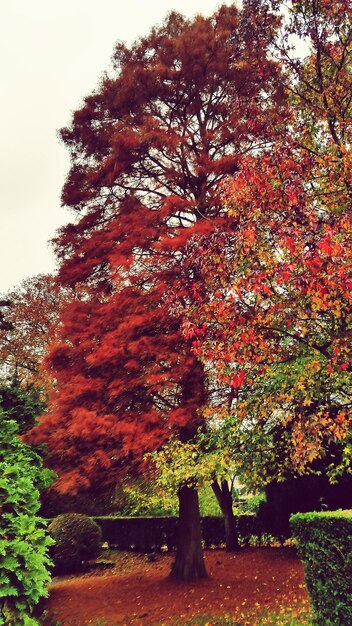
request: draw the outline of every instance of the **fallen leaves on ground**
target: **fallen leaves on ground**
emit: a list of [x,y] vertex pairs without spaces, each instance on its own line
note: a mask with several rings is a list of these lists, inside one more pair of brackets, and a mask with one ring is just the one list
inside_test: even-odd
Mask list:
[[252,615],[291,610],[299,612],[302,608],[309,607],[301,563],[292,548],[265,548],[246,548],[237,553],[229,553],[219,550],[206,551],[205,558],[209,578],[190,582],[177,582],[167,579],[173,556],[168,554],[159,554],[152,563],[149,556],[130,553],[109,553],[109,559],[114,559],[114,566],[108,569],[93,571],[80,576],[55,578],[50,588],[50,595],[46,605],[48,616],[45,626],[51,626],[55,620],[62,626],[86,626],[100,622],[107,626],[149,626],[160,624],[167,626],[178,620],[183,625],[200,616],[228,616],[239,621],[240,626],[254,623]]

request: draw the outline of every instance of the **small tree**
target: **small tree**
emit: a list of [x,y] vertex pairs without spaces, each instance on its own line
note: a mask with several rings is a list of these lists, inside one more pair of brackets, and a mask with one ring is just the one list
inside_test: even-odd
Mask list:
[[234,465],[233,460],[233,453],[229,446],[225,445],[224,439],[214,433],[207,435],[200,431],[192,442],[183,443],[176,439],[172,439],[164,446],[162,450],[151,455],[152,465],[155,471],[154,480],[157,495],[155,497],[164,503],[165,508],[171,508],[175,498],[182,486],[199,490],[203,487],[211,487],[224,517],[226,546],[226,551],[233,551],[239,548],[235,519],[232,507],[232,489]]

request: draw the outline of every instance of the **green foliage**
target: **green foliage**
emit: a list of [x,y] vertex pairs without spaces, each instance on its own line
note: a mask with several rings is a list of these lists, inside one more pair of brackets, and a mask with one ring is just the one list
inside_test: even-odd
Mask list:
[[165,497],[164,492],[160,492],[160,489],[152,481],[148,483],[142,480],[134,480],[133,482],[123,485],[121,489],[120,500],[123,504],[120,513],[123,516],[140,517],[147,516],[163,517],[177,515],[178,507],[178,501],[176,495]]
[[325,512],[301,513],[291,516],[290,521],[298,546],[299,552],[305,564],[306,583],[316,615],[316,626],[350,626],[352,622],[352,510],[346,511],[339,511]]
[[242,499],[236,506],[236,512],[241,513],[250,513],[257,514],[259,509],[262,502],[265,502],[266,496],[264,492],[252,495]]
[[172,508],[179,489],[183,486],[193,487],[199,490],[205,487],[210,487],[214,480],[224,480],[228,478],[231,465],[231,456],[228,449],[208,446],[208,450],[202,443],[202,439],[200,435],[195,441],[184,443],[175,438],[171,438],[167,444],[159,451],[146,456],[152,461],[155,472],[154,481],[159,500],[167,510]]
[[[137,480],[122,487],[118,496],[121,506],[116,508],[120,515],[135,517],[141,516],[164,517],[177,515],[178,509],[178,500],[175,493],[168,495],[156,485],[152,482],[146,483],[145,481]],[[222,515],[221,511],[211,487],[208,484],[199,489],[199,501],[200,511],[202,516],[218,516]]]
[[53,558],[56,573],[62,574],[81,571],[83,562],[96,557],[100,552],[100,547],[102,536],[101,528],[96,522],[86,515],[75,513],[64,513],[55,518],[48,527],[49,532],[55,542],[53,550]]
[[0,509],[1,513],[0,534],[0,624],[11,626],[34,626],[38,622],[31,616],[33,608],[41,598],[47,596],[46,583],[51,579],[47,568],[52,564],[47,553],[52,541],[46,534],[43,521],[37,515],[39,507],[39,490],[48,486],[53,481],[53,473],[43,468],[41,458],[19,439],[17,424],[0,412]]
[[[331,484],[324,470],[327,464],[325,459],[314,463],[315,473],[299,476],[289,476],[284,480],[280,482],[274,480],[265,486],[266,500],[261,503],[258,513],[258,517],[262,525],[273,535],[288,539],[291,535],[289,519],[292,513],[327,510],[334,510],[338,508],[349,509],[352,504],[352,475],[345,473],[336,484]],[[330,455],[338,459],[338,450],[335,445]]]
[[202,517],[209,516],[222,516],[222,513],[213,491],[209,485],[205,485],[199,489],[199,502],[200,512]]
[[35,425],[36,418],[44,413],[46,407],[46,403],[43,399],[43,391],[32,384],[28,384],[22,385],[15,381],[10,383],[6,381],[0,381],[0,407],[10,419],[16,421],[19,427],[19,434],[23,434]]

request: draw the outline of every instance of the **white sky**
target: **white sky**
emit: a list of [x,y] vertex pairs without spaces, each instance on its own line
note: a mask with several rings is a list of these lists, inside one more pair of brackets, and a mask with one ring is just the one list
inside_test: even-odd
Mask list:
[[55,131],[69,123],[72,112],[78,108],[83,97],[93,90],[104,70],[108,69],[115,42],[120,39],[128,43],[148,32],[152,26],[161,22],[168,11],[175,9],[190,17],[197,12],[210,15],[221,3],[230,4],[230,0],[6,0],[0,0],[0,83],[2,90],[0,102],[0,134],[1,138],[0,167],[0,293],[12,288],[29,276],[54,270],[55,260],[48,241],[53,237],[57,228],[71,219],[70,213],[60,206],[60,196],[69,163],[66,151],[59,143]]

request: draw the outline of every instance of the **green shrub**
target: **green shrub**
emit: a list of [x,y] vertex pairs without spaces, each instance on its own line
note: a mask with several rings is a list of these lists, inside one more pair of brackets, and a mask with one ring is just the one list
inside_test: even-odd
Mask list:
[[81,571],[85,561],[92,559],[99,555],[101,549],[101,545],[102,534],[100,526],[93,520],[86,515],[75,513],[64,513],[55,518],[49,525],[48,530],[55,542],[52,551],[55,569],[55,573],[60,574],[71,573]]
[[351,626],[352,622],[352,511],[345,511],[302,513],[293,515],[290,519],[292,530],[298,546],[298,550],[304,562],[306,582],[316,616],[315,618],[317,626]]
[[238,504],[236,502],[236,509],[240,513],[250,513],[257,514],[259,510],[261,503],[266,501],[266,497],[265,493],[261,493],[253,495],[241,499]]
[[0,379],[0,409],[6,414],[7,418],[15,421],[18,425],[20,435],[22,435],[34,426],[37,418],[45,412],[46,406],[43,390],[29,383],[24,385],[20,384],[14,379],[12,382]]
[[18,427],[14,421],[6,419],[4,414],[0,412],[0,509],[1,513],[0,532],[0,623],[9,626],[33,626],[38,623],[32,616],[33,609],[40,599],[47,595],[46,584],[50,579],[48,568],[51,564],[48,555],[48,549],[52,541],[46,534],[43,520],[37,516],[39,505],[39,489],[46,487],[52,482],[53,473],[42,468],[42,459],[17,437]]

